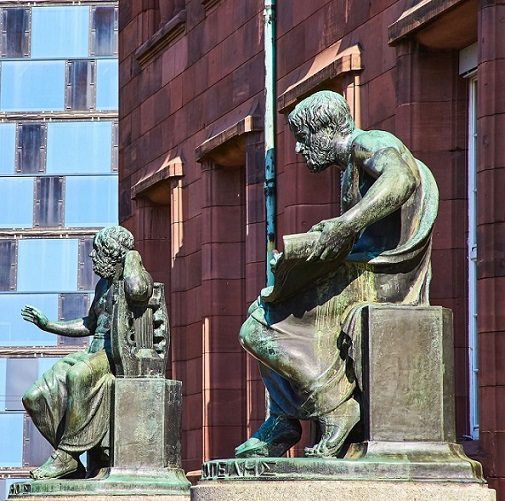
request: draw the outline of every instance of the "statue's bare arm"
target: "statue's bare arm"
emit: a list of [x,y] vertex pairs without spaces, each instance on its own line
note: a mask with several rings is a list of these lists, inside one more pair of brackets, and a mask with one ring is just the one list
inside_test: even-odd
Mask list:
[[321,235],[308,259],[313,260],[322,259],[320,260],[331,259],[339,255],[342,250],[349,247],[349,242],[355,241],[361,231],[373,223],[387,216],[402,206],[414,192],[417,184],[417,180],[411,167],[403,157],[399,150],[395,146],[385,147],[371,153],[360,148],[353,151],[354,161],[376,180],[360,201],[339,217],[322,221],[311,228],[311,231],[322,231]]
[[95,290],[95,299],[89,310],[88,316],[68,321],[50,321],[47,316],[38,309],[27,304],[21,311],[23,319],[34,324],[42,330],[59,335],[70,337],[84,337],[93,335],[96,327],[97,321],[95,310],[95,302],[99,299],[99,295],[103,294],[103,290],[100,286],[100,281]]

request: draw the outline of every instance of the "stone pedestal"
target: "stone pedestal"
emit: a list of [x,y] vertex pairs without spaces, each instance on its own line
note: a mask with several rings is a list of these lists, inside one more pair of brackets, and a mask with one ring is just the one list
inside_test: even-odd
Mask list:
[[181,446],[180,442],[181,416],[182,382],[160,378],[116,378],[114,392],[114,402],[112,430],[112,467],[104,469],[94,478],[82,480],[41,480],[12,484],[8,499],[28,501],[56,500],[61,501],[67,499],[74,501],[113,499],[117,501],[122,499],[147,501],[150,499],[175,501],[189,498],[190,483],[186,478],[181,466]]
[[113,431],[113,455],[112,462],[114,469],[134,469],[181,468],[181,417],[182,385],[180,381],[168,380],[161,378],[116,378],[114,394]]
[[367,440],[374,442],[455,442],[455,414],[452,312],[444,307],[426,307],[374,305],[364,309],[362,313],[363,337],[363,390],[366,434]]
[[344,458],[260,458],[215,460],[204,463],[201,482],[190,491],[193,501],[268,500],[309,499],[313,501],[340,500],[434,501],[495,501],[495,491],[487,488],[480,463],[469,459],[455,440],[452,316],[451,311],[440,307],[425,307],[370,305],[361,310],[361,343],[355,338],[356,367],[363,394],[365,441],[350,446]]

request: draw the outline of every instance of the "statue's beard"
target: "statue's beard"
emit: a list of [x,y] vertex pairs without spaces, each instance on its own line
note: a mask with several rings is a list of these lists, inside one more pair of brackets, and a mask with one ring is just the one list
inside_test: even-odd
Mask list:
[[116,264],[109,260],[102,260],[95,256],[93,263],[93,272],[102,278],[107,279],[114,277]]
[[313,136],[310,148],[306,149],[303,154],[309,171],[313,173],[318,173],[335,164],[334,151],[333,146],[330,140],[326,138],[318,138]]

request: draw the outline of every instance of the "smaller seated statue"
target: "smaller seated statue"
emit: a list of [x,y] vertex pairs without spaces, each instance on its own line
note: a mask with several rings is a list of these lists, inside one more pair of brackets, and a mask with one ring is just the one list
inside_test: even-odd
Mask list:
[[90,255],[95,273],[101,277],[96,287],[94,299],[86,317],[68,321],[51,321],[34,306],[25,306],[21,312],[24,319],[35,324],[42,330],[59,335],[73,337],[93,336],[88,349],[65,356],[35,382],[23,397],[23,403],[37,428],[55,449],[45,463],[31,472],[32,479],[84,478],[87,472],[78,457],[86,451],[95,452],[95,457],[100,457],[101,443],[109,430],[111,402],[111,389],[114,383],[115,371],[112,355],[113,316],[116,285],[121,282],[126,300],[137,306],[147,305],[153,293],[153,280],[142,264],[141,256],[134,248],[134,236],[122,226],[103,228],[95,237]]

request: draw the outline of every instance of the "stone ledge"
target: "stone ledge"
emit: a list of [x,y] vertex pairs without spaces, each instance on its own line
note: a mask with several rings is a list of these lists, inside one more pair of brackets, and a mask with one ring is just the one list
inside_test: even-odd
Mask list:
[[283,115],[291,111],[297,103],[329,82],[334,81],[346,74],[363,70],[361,58],[361,49],[359,45],[354,45],[340,52],[339,47],[335,46],[330,47],[317,56],[305,76],[291,86],[277,98],[277,111]]
[[[70,495],[60,496],[39,496],[23,497],[23,501],[103,501],[181,501],[189,501],[189,495],[126,495],[112,496],[108,494],[100,494],[102,495],[86,496],[74,496]],[[10,497],[5,501],[12,501]]]
[[135,56],[142,67],[154,58],[184,32],[186,20],[186,10],[182,10],[177,13],[146,42],[135,51]]
[[354,501],[358,500],[363,501],[433,501],[437,500],[450,501],[496,501],[496,491],[487,488],[487,485],[419,482],[404,482],[384,481],[378,482],[344,481],[248,481],[244,482],[201,482],[196,486],[191,488],[191,501],[236,501],[240,500],[257,501],[293,501],[293,499],[316,501]]

